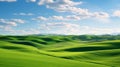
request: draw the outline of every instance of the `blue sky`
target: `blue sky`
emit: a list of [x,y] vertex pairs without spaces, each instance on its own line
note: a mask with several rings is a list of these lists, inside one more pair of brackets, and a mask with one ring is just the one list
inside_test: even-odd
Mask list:
[[107,34],[120,33],[120,0],[0,0],[0,34],[3,35],[19,35],[38,34],[64,34],[69,35],[92,34]]

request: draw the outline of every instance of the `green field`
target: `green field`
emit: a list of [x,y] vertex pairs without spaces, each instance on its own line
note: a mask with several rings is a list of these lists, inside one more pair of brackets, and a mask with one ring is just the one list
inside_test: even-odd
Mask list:
[[0,67],[120,67],[120,40],[116,39],[112,39],[108,37],[110,39],[108,40],[104,40],[105,38],[99,40],[93,39],[87,38],[89,39],[83,40],[86,38],[81,39],[77,36],[62,36],[58,35],[54,36],[50,35],[51,36],[45,35],[41,36],[33,35],[31,36],[0,36]]

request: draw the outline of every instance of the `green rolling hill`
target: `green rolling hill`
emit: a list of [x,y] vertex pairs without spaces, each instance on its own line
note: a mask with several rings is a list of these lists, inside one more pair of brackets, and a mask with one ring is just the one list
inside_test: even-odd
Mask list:
[[[104,38],[100,38],[94,39],[97,37],[92,36],[90,37],[94,37],[91,40],[89,36],[86,40],[82,35],[82,37],[69,35],[69,36],[58,35],[54,36],[45,35],[43,36],[32,35],[30,36],[0,36],[0,67],[95,67],[120,67],[120,46],[120,40],[118,39],[111,39],[110,37],[102,36]],[[106,39],[104,37],[109,38],[105,40]]]

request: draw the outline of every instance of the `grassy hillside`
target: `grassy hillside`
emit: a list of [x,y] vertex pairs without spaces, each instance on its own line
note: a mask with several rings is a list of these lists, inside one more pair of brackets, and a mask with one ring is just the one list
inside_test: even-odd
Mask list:
[[[86,38],[88,39],[82,39],[81,37],[77,36],[51,36],[46,35],[42,36],[0,36],[0,67],[94,67],[92,66],[99,67],[120,67],[120,60],[119,62],[120,56],[120,40],[112,39],[109,37],[105,40],[101,38],[96,40],[94,37],[94,39]],[[93,36],[91,37],[93,38]]]
[[0,67],[83,67],[92,66],[103,67],[107,67],[103,65],[99,65],[90,63],[82,62],[74,61],[66,59],[58,58],[49,56],[42,54],[33,54],[20,52],[7,50],[1,49],[0,48],[1,55],[0,56],[0,60],[1,64],[0,62]]

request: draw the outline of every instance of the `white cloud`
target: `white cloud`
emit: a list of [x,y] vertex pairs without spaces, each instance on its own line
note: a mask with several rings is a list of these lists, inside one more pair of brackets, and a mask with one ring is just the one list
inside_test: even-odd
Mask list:
[[109,22],[109,18],[108,20],[109,16],[110,15],[104,12],[97,12],[93,13],[92,15],[92,13],[88,15],[78,15],[80,14],[76,15],[72,15],[62,16],[50,16],[48,17],[40,16],[36,18],[33,18],[33,20],[40,21],[53,21],[57,20],[62,21],[77,21],[83,19],[88,19],[89,18],[96,19],[103,22]]
[[31,16],[35,14],[32,13],[14,13],[14,15],[18,15],[25,16]]
[[46,30],[46,34],[47,33],[51,34],[49,33],[54,34],[60,34],[73,35],[88,34],[97,34],[95,35],[105,34],[120,33],[120,32],[119,28],[101,28],[97,27],[83,26],[73,23],[63,22],[54,22],[50,23],[42,24],[40,26],[40,30],[44,30],[44,33]]
[[11,26],[7,26],[3,27],[4,31],[9,32],[14,32],[16,30],[13,30]]
[[92,21],[93,20],[97,21],[96,20],[99,22],[104,23],[111,23],[110,19],[110,15],[108,13],[104,12],[96,12],[92,13],[93,14],[89,17]]
[[36,34],[40,34],[41,31],[36,29],[29,29],[25,30],[18,30],[10,31],[14,34],[21,35],[25,35]]
[[26,35],[31,34],[38,34],[42,33],[53,34],[58,34],[73,35],[88,34],[98,34],[96,35],[101,34],[105,34],[116,33],[120,33],[120,32],[119,28],[102,28],[96,27],[82,26],[74,23],[62,22],[50,22],[52,23],[48,23],[40,24],[40,26],[36,29],[31,29],[33,28],[28,29],[24,30],[26,29],[20,30],[13,30],[11,26],[5,26],[7,27],[0,26],[0,28],[4,28],[4,31],[6,31],[10,32],[14,34]]
[[63,20],[67,21],[72,20],[80,20],[81,19],[80,16],[74,15],[70,15],[66,16],[55,16],[49,17],[49,19],[54,20]]
[[36,0],[25,0],[28,2],[36,2]]
[[82,26],[81,25],[79,34],[94,34],[98,35],[103,34],[109,34],[116,33],[120,33],[120,32],[119,28],[104,28],[94,27],[86,26]]
[[16,2],[18,0],[0,0],[0,2]]
[[32,20],[35,20],[39,22],[40,21],[45,21],[50,20],[48,18],[41,16],[40,16],[36,18],[32,18]]
[[[27,35],[36,34],[40,34],[42,32],[38,29],[32,29],[34,28],[25,29],[21,29],[17,30],[13,29],[10,27],[6,27],[5,29],[4,27],[4,32],[6,32],[6,34],[11,35],[9,34],[14,35]],[[0,31],[1,31],[1,30],[0,29]],[[8,34],[8,32],[9,32],[9,33]]]
[[73,20],[77,20],[84,19],[93,18],[98,19],[98,18],[102,20],[103,20],[107,19],[107,21],[109,17],[110,17],[108,13],[100,11],[98,12],[91,12],[87,9],[77,7],[77,6],[82,4],[84,2],[78,1],[80,2],[76,2],[72,0],[40,0],[39,5],[45,5],[47,8],[52,9],[59,12],[68,12],[72,14],[69,16],[64,17],[60,16],[53,16],[53,18],[60,20],[64,20],[62,19],[67,20],[71,20],[69,19]]
[[74,7],[68,7],[64,8],[60,8],[59,11],[65,12],[69,12],[73,13],[73,14],[85,19],[86,18],[91,18],[89,17],[96,18],[100,18],[101,19],[102,18],[107,19],[105,18],[109,18],[109,14],[105,12],[91,12],[87,9],[85,9]]
[[77,8],[76,5],[79,5],[83,3],[81,2],[75,2],[72,0],[55,0],[57,1],[51,0],[40,0],[39,5],[44,5],[48,8],[53,9],[60,12],[70,12],[80,14],[84,14],[84,15],[89,13],[88,10],[88,9]]
[[104,18],[102,19],[109,18],[109,14],[105,12],[95,12],[94,14],[93,12],[93,17],[100,18]]
[[5,23],[8,25],[15,26],[17,26],[17,23],[15,22],[10,21]]
[[80,30],[79,29],[80,26],[77,24],[70,23],[64,22],[55,22],[57,23],[53,23],[41,24],[40,27],[41,30],[47,31],[47,33],[58,34],[78,34]]
[[52,19],[53,21],[53,19],[58,20],[62,20],[66,19],[62,16],[53,16],[48,19]]
[[79,16],[75,15],[70,15],[66,16],[66,19],[69,20],[79,20],[83,19]]
[[113,16],[118,17],[120,17],[120,10],[117,10],[113,12]]
[[41,1],[37,4],[41,5],[45,5],[49,8],[56,8],[55,5],[58,7],[71,6],[77,5],[83,3],[81,2],[74,2],[70,0],[39,0]]
[[71,0],[39,0],[41,1],[37,4],[42,5],[44,5],[48,8],[53,9],[60,12],[67,11],[69,7],[75,6],[83,3],[81,2],[75,2]]
[[20,19],[0,19],[0,25],[1,23],[0,28],[3,29],[5,31],[13,31],[12,27],[18,26],[16,25],[26,22],[24,20]]
[[25,23],[25,21],[21,19],[10,19],[14,22],[21,23]]
[[7,19],[0,19],[0,23],[3,23],[1,24],[6,26],[7,25],[13,26],[17,26],[16,22],[5,20]]
[[81,20],[83,18],[81,16],[73,15],[70,15],[66,16],[52,16],[46,17],[40,16],[36,18],[31,19],[33,20],[40,21],[57,21],[55,20],[64,21],[70,21],[70,20],[74,21]]

